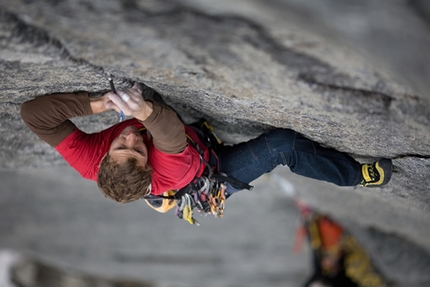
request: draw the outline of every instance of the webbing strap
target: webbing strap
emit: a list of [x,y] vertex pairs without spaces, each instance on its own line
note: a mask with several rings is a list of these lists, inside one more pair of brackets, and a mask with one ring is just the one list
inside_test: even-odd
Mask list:
[[232,185],[234,188],[239,189],[243,189],[252,190],[253,188],[254,187],[248,184],[237,180],[230,177],[226,176],[222,174],[213,174],[211,178],[217,179],[228,183]]

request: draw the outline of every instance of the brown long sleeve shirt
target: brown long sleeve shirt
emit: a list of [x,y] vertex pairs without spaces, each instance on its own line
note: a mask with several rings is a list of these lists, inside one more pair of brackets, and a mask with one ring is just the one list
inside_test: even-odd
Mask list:
[[196,176],[200,176],[206,166],[201,162],[199,152],[187,143],[186,133],[201,147],[205,160],[209,160],[209,151],[192,129],[181,122],[174,111],[166,107],[153,102],[153,112],[143,123],[135,119],[126,120],[97,133],[87,134],[77,128],[69,119],[76,116],[92,115],[92,111],[87,92],[75,94],[56,94],[38,97],[23,104],[21,110],[21,114],[24,121],[35,134],[55,148],[73,168],[74,168],[85,178],[97,181],[97,175],[100,161],[108,151],[112,142],[126,126],[146,127],[152,135],[151,139],[143,135],[144,141],[148,148],[149,162],[153,168],[152,189],[152,194],[161,194],[165,191],[179,189],[185,186]]
[[[69,119],[75,117],[80,116],[93,115],[87,91],[82,93],[56,94],[41,96],[22,104],[21,109],[21,117],[29,128],[40,138],[52,146],[55,147],[77,128]],[[177,153],[182,151],[187,145],[187,140],[185,134],[183,123],[179,120],[175,112],[168,107],[152,101],[153,105],[153,112],[142,124],[149,130],[153,138],[154,144],[159,150],[168,153]]]

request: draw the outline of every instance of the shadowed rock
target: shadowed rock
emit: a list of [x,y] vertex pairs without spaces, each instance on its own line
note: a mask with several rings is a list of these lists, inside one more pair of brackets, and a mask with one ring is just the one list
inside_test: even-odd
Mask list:
[[[392,182],[382,189],[377,189],[377,196],[389,203],[401,202],[413,210],[428,214],[430,203],[430,114],[429,93],[430,27],[422,1],[410,1],[413,5],[388,1],[366,1],[349,5],[333,0],[319,1],[317,5],[311,1],[254,1],[250,4],[239,1],[90,1],[14,1],[0,0],[0,131],[1,137],[0,168],[9,168],[59,166],[65,164],[56,152],[29,132],[20,119],[19,108],[21,103],[36,96],[58,92],[88,91],[95,92],[109,89],[105,72],[113,73],[117,87],[130,86],[134,80],[144,84],[148,95],[160,94],[187,122],[203,117],[213,124],[219,137],[229,143],[256,136],[261,132],[277,127],[291,128],[324,145],[349,153],[361,161],[371,161],[381,157],[393,158],[396,170]],[[114,112],[75,120],[78,126],[88,132],[99,130],[117,121]]]

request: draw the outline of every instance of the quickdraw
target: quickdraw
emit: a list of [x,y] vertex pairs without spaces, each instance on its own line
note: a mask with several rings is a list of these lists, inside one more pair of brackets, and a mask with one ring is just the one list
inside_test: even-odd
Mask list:
[[216,179],[203,176],[193,181],[192,186],[187,192],[182,195],[180,199],[176,200],[176,215],[192,224],[199,225],[199,222],[195,219],[193,210],[196,209],[202,215],[213,214],[215,217],[222,218],[224,214],[226,195],[226,185],[224,182],[220,182]]

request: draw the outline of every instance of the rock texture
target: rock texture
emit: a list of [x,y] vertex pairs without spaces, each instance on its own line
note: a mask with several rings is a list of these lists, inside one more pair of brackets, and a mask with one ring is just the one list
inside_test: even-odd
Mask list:
[[[270,5],[256,1],[249,5],[237,0],[237,5],[221,2],[217,5],[209,1],[198,3],[191,1],[90,1],[1,1],[1,76],[2,130],[1,167],[13,167],[61,164],[56,154],[28,132],[19,119],[19,103],[35,96],[55,92],[65,92],[81,90],[98,91],[108,88],[105,72],[114,74],[118,85],[138,81],[158,91],[165,100],[183,114],[206,118],[215,125],[222,137],[228,141],[234,140],[233,133],[251,137],[274,126],[294,129],[323,144],[365,159],[384,157],[393,158],[403,180],[390,186],[392,193],[409,199],[417,207],[428,211],[429,199],[425,192],[429,184],[430,118],[428,71],[430,40],[429,25],[400,0],[394,5],[373,4],[372,0],[357,6],[355,17],[346,5],[335,6],[336,1],[325,1],[325,6],[275,1]],[[315,22],[331,9],[346,16],[327,23],[326,35],[315,35],[323,29],[306,23],[293,12],[314,13]],[[87,130],[96,129],[113,123],[115,115],[80,120],[80,126]],[[341,41],[334,41],[330,33],[342,36],[341,29],[352,33]],[[356,50],[364,53],[354,52],[350,47],[356,44],[353,40],[363,42]],[[387,51],[384,59],[381,49]],[[408,56],[401,58],[399,51]],[[408,47],[401,43],[407,39]],[[414,78],[415,87],[409,79]],[[387,8],[387,12],[377,10]]]
[[[389,185],[378,192],[377,196],[392,206],[399,203],[426,218],[430,209],[430,92],[430,27],[426,1],[353,1],[347,4],[340,0],[306,1],[247,1],[141,0],[109,1],[48,0],[44,1],[20,0],[0,0],[0,157],[0,167],[9,169],[65,165],[56,153],[29,132],[20,119],[19,108],[22,102],[36,96],[56,92],[87,91],[101,91],[109,88],[105,73],[113,73],[117,86],[126,86],[137,80],[156,91],[188,120],[204,117],[214,124],[217,133],[227,142],[235,142],[275,127],[291,128],[325,145],[351,154],[361,161],[369,161],[382,157],[393,158],[397,171]],[[116,122],[115,113],[75,120],[86,131],[98,130]]]

